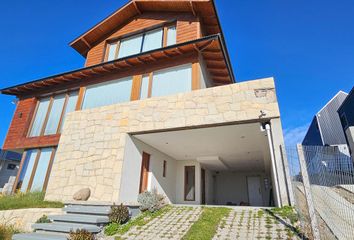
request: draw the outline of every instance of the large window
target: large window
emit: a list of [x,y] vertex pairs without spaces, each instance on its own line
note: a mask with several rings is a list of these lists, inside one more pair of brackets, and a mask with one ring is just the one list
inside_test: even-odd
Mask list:
[[125,78],[107,82],[102,83],[89,86],[86,88],[85,95],[82,108],[85,109],[93,108],[108,105],[120,103],[122,102],[126,102],[130,101],[131,95],[132,81],[132,77],[127,77],[129,78]]
[[50,135],[60,133],[66,114],[75,110],[76,104],[78,97],[78,92],[72,92],[68,94],[62,94],[51,97],[40,99],[38,103],[36,113],[33,120],[29,135],[31,137],[46,135]]
[[52,164],[54,160],[55,154],[55,148],[44,148],[42,149],[34,149],[28,150],[23,154],[25,154],[24,158],[17,182],[17,187],[21,192],[34,191],[45,191],[49,177],[50,172]]
[[176,27],[174,26],[170,26],[156,29],[135,35],[112,42],[108,44],[106,52],[107,52],[106,60],[109,61],[116,59],[122,58],[133,55],[171,45],[176,44]]
[[185,166],[185,174],[184,193],[184,200],[187,201],[195,201],[195,166]]
[[179,93],[191,91],[192,85],[192,64],[186,64],[179,66],[170,68],[157,71],[149,75],[143,75],[142,82],[140,92],[140,99],[144,99],[148,97],[163,96]]

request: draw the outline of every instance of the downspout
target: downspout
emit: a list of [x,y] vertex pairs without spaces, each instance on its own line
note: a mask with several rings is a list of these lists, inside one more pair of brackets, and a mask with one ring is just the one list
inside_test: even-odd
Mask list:
[[271,127],[269,123],[268,123],[266,124],[265,125],[265,129],[267,133],[268,142],[270,151],[272,167],[273,176],[275,188],[276,200],[276,206],[281,207],[280,195],[279,191],[279,187],[277,173],[276,168],[275,153],[274,155],[273,141],[271,135]]

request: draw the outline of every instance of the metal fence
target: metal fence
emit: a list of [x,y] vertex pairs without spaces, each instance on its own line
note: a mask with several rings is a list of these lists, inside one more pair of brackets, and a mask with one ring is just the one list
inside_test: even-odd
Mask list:
[[295,147],[283,147],[283,151],[288,160],[289,166],[292,189],[295,203],[295,207],[299,215],[302,230],[309,239],[354,239],[354,168],[353,163],[346,145],[334,147],[330,146],[306,146],[298,145]]

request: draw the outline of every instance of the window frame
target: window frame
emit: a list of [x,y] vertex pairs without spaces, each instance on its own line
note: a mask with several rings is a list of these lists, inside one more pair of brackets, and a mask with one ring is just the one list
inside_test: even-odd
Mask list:
[[[192,165],[193,166],[184,166],[184,201],[193,202],[191,201],[196,201],[196,166]],[[187,181],[188,183],[187,178],[188,180],[187,171],[189,169],[194,169],[194,187],[193,198],[191,199],[187,199]]]
[[51,147],[35,148],[27,149],[24,151],[19,168],[19,169],[16,176],[15,182],[13,186],[12,192],[15,193],[16,191],[20,191],[20,187],[18,186],[19,182],[19,178],[22,172],[24,163],[27,157],[28,151],[33,150],[37,150],[37,154],[35,158],[33,168],[31,172],[28,184],[26,189],[26,193],[30,191],[32,187],[33,180],[35,176],[37,168],[42,151],[42,149],[49,148],[52,150],[45,176],[44,180],[43,185],[42,191],[45,192],[47,188],[48,183],[50,174],[54,161],[55,156],[56,154],[57,148],[58,147],[54,146]]
[[[66,111],[67,106],[70,96],[71,92],[72,93],[76,91],[79,97],[79,91],[77,90],[73,90],[71,91],[67,91],[60,93],[55,93],[48,96],[44,96],[36,98],[36,105],[30,124],[28,128],[26,137],[29,138],[40,137],[47,136],[56,135],[61,133],[61,127],[63,123],[63,117]],[[60,117],[56,131],[54,134],[49,134],[45,135],[45,131],[48,121],[52,108],[54,100],[55,97],[60,95],[65,95],[65,99],[61,110]],[[32,136],[30,135],[33,127],[34,122],[38,112],[38,108],[41,100],[49,97],[50,99],[49,105],[45,115],[45,119],[42,125],[40,130],[40,134],[37,136]],[[76,106],[74,110],[77,110]],[[77,103],[79,100],[78,98]]]
[[[176,21],[174,21],[162,25],[154,26],[150,28],[143,29],[143,30],[121,36],[117,38],[111,39],[106,41],[105,48],[103,56],[103,62],[113,61],[118,59],[119,52],[121,43],[122,40],[136,36],[142,34],[142,42],[140,48],[140,52],[137,54],[143,53],[143,49],[146,33],[147,33],[160,29],[162,30],[162,34],[161,45],[162,48],[167,46],[167,34],[168,30],[170,27],[175,26],[177,32],[177,25]],[[117,44],[115,55],[113,60],[108,60],[110,47],[110,46],[114,44]],[[176,35],[176,43],[177,41],[177,33]],[[128,57],[130,56],[125,56]]]

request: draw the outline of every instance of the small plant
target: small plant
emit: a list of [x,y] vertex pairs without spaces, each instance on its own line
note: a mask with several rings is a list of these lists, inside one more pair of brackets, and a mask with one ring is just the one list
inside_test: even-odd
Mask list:
[[143,211],[147,211],[154,212],[162,208],[162,207],[166,205],[165,201],[165,197],[162,195],[157,193],[156,189],[151,192],[147,191],[140,194],[139,193],[138,200],[138,201],[140,205],[140,210]]
[[117,223],[113,223],[113,222],[111,223],[105,227],[104,233],[109,236],[115,235],[118,231],[119,230],[121,225]]
[[79,230],[79,229],[74,232],[75,231],[71,231],[69,235],[69,240],[96,240],[95,236],[91,233],[86,230],[83,229]]
[[37,223],[50,223],[51,222],[49,218],[45,215],[44,215],[35,222]]
[[109,215],[109,219],[112,223],[123,224],[129,220],[129,211],[128,207],[122,204],[120,205],[113,205],[111,208],[111,212]]
[[17,229],[17,228],[12,225],[2,224],[0,222],[0,239],[3,240],[11,240],[13,235],[14,234],[21,232]]

